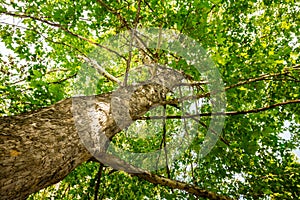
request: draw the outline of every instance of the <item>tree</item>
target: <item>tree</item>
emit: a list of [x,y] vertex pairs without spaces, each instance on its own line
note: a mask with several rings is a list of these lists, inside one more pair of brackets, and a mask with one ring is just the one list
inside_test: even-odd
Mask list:
[[[101,1],[50,1],[1,1],[0,37],[7,50],[1,54],[1,82],[0,155],[1,159],[0,182],[0,193],[2,199],[36,199],[54,196],[58,198],[104,198],[121,199],[125,198],[206,199],[229,199],[233,198],[256,199],[270,199],[299,198],[299,163],[291,150],[299,148],[299,102],[299,31],[299,6],[296,2],[256,1],[241,2],[227,1]],[[205,77],[206,73],[197,71],[193,62],[187,62],[183,54],[169,52],[164,48],[162,30],[172,30],[187,36],[207,50],[223,80],[226,94],[226,111],[214,112],[214,95],[220,92]],[[90,102],[98,104],[98,121],[104,134],[115,146],[131,152],[150,152],[156,149],[163,149],[160,158],[165,166],[154,170],[145,170],[106,153],[108,139],[99,151],[91,151],[78,132],[91,132],[92,128],[81,124],[91,124],[85,112]],[[113,47],[115,36],[129,30],[140,30],[148,27],[158,27],[156,48],[148,48],[143,37],[133,31],[131,36],[120,37],[129,51],[121,55]],[[182,120],[184,126],[191,125],[183,131],[195,133],[194,138],[175,160],[169,163],[167,156],[168,145],[179,133]],[[205,144],[207,131],[214,133],[215,127],[209,127],[210,122],[217,116],[225,118],[224,128],[215,145],[207,155],[199,159],[201,148]],[[111,107],[115,95],[119,95],[132,93],[130,98],[123,98],[116,104],[126,105],[132,121],[120,125],[112,113],[120,111],[123,120],[122,107]],[[171,85],[162,85],[145,81],[144,77],[159,81],[170,80]],[[186,113],[181,107],[192,107],[198,112]],[[94,79],[92,91],[86,85],[88,78]],[[289,141],[281,138],[284,131],[290,135]],[[189,89],[179,89],[177,94],[169,90],[176,87]],[[83,96],[72,97],[74,90]],[[140,85],[132,85],[136,78]],[[81,109],[74,109],[74,101]],[[194,47],[186,45],[186,51]],[[141,64],[148,67],[140,69]],[[102,157],[100,161],[94,157]],[[195,104],[201,102],[201,107]],[[141,132],[147,135],[137,135]],[[194,124],[198,125],[193,131]]]

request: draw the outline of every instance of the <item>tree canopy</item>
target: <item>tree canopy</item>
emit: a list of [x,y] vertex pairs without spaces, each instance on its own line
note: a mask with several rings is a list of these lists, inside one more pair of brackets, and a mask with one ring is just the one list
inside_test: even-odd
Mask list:
[[[42,199],[50,197],[61,199],[209,199],[300,199],[300,165],[293,151],[300,147],[300,99],[299,28],[300,4],[293,0],[281,1],[260,0],[242,1],[202,0],[196,1],[176,0],[124,1],[118,0],[48,1],[44,0],[30,1],[8,1],[0,0],[0,40],[1,44],[0,77],[0,115],[3,120],[11,116],[22,116],[40,109],[54,105],[77,94],[100,95],[110,94],[118,90],[121,83],[130,80],[143,81],[154,69],[159,71],[161,66],[167,66],[185,79],[189,89],[181,91],[181,95],[195,97],[185,105],[177,102],[186,102],[171,92],[159,92],[167,95],[158,101],[155,109],[149,110],[134,119],[135,124],[112,136],[111,143],[124,150],[135,152],[150,152],[156,149],[164,149],[180,133],[181,117],[187,115],[178,106],[193,106],[200,111],[191,114],[198,115],[196,134],[189,146],[171,163],[165,162],[163,168],[147,171],[147,174],[137,174],[115,169],[92,158],[78,167],[61,181],[28,197],[28,199]],[[159,34],[159,30],[170,30],[188,37],[199,44],[211,58],[223,81],[226,98],[226,109],[221,113],[214,113],[213,88],[209,88],[209,80],[182,56],[159,47],[135,49],[131,41],[128,41],[128,52],[121,54],[113,48],[114,36],[132,30],[139,30],[155,27]],[[209,125],[215,115],[225,116],[222,132],[209,153],[200,158],[199,152],[204,144],[205,134],[212,129]],[[86,74],[97,79],[92,92],[78,89],[89,88]],[[2,138],[1,129],[0,134],[0,153],[4,152]],[[160,119],[150,118],[158,113],[165,115]],[[11,150],[10,157],[17,157],[19,152]],[[139,71],[141,65],[149,66],[146,71]],[[166,78],[172,72],[162,71]],[[201,106],[195,106],[195,102],[201,102]],[[193,48],[187,45],[186,50]]]

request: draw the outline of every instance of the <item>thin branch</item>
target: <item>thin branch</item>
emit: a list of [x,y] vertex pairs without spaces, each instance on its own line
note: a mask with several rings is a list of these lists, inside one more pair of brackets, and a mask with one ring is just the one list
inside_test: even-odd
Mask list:
[[72,45],[64,43],[65,42],[54,41],[48,37],[44,36],[41,32],[37,31],[38,27],[30,28],[25,27],[17,25],[4,22],[0,22],[0,24],[6,24],[4,25],[14,26],[22,29],[27,30],[34,32],[45,39],[45,40],[50,42],[51,43],[57,44],[69,47],[69,48],[74,49],[79,53],[85,56],[85,53],[84,53],[76,47],[75,47]]
[[148,0],[144,0],[144,2],[146,5],[151,11],[152,12],[154,13],[154,11],[151,7],[148,2]]
[[[163,119],[163,134],[162,143],[164,150],[165,154],[165,158],[166,168],[168,178],[170,178],[170,172],[168,160],[168,151],[166,143],[166,119]],[[163,108],[163,116],[167,115],[166,114],[166,105],[164,105]]]
[[290,72],[286,71],[284,73],[280,72],[282,73],[270,74],[262,75],[258,77],[254,78],[246,79],[248,80],[241,81],[237,83],[226,87],[225,90],[229,90],[229,89],[233,88],[246,84],[259,81],[262,80],[264,80],[271,77],[275,77],[283,75],[286,75]]
[[134,29],[131,29],[130,39],[129,48],[129,54],[126,64],[127,65],[125,75],[124,82],[124,86],[127,86],[127,83],[129,71],[131,66],[132,54],[133,40],[138,23],[139,19],[140,12],[141,8],[141,0],[138,1],[138,6],[137,11],[134,22],[133,21]]
[[126,58],[122,55],[115,51],[109,48],[91,40],[80,35],[71,31],[68,29],[64,27],[60,24],[56,23],[43,19],[33,16],[29,15],[13,13],[4,11],[0,12],[0,13],[15,17],[22,18],[28,18],[50,25],[50,26],[58,28],[62,30],[71,35],[88,42],[89,43],[95,45],[104,49],[115,54],[120,57],[126,60]]
[[[207,126],[204,122],[200,121],[199,115],[198,113],[198,109],[196,110],[197,112],[197,117],[192,117],[193,120],[199,123],[204,127],[207,129],[208,129],[212,132],[217,136],[219,135],[215,130],[210,127]],[[228,146],[231,144],[221,136],[219,136],[220,140],[225,144]],[[181,95],[182,97],[181,88],[179,88],[180,93],[180,97]],[[186,115],[190,115],[189,113],[185,112],[183,113]],[[183,121],[184,119],[184,123],[186,123],[186,119],[184,117]],[[197,100],[196,102],[196,109],[197,107]],[[183,101],[181,104],[183,105]]]
[[157,65],[159,56],[159,51],[161,47],[161,43],[162,37],[161,39],[162,35],[162,25],[161,27],[160,25],[159,32],[158,40],[156,48],[154,55],[155,57],[153,58],[155,58],[154,62],[155,62],[153,71],[152,75],[152,79],[155,75],[156,76],[157,69],[158,63]]
[[113,14],[121,21],[122,25],[124,25],[126,28],[131,29],[130,25],[128,23],[119,12],[110,7],[105,3],[101,0],[97,0],[98,3],[105,8],[111,13]]
[[133,23],[135,31],[136,30],[140,17],[141,4],[141,0],[138,1],[138,6],[137,11],[134,22]]
[[60,72],[67,72],[70,70],[66,69],[62,69],[58,68],[57,69],[53,69],[46,72],[46,74],[48,74]]
[[213,5],[209,11],[209,12],[206,13],[208,14],[212,12],[212,11],[216,6],[216,4],[213,4]]
[[[138,43],[139,41],[140,45],[138,44],[134,45],[136,44],[132,43],[132,47],[138,48],[137,49],[142,51],[153,60],[156,60],[154,59],[155,55],[156,54],[152,53],[143,40],[139,37],[138,33],[140,33],[137,30],[131,29],[133,34],[137,40]],[[130,40],[125,37],[124,39],[130,44],[130,41],[132,40]],[[151,54],[149,54],[142,48],[140,47],[142,46]],[[143,34],[142,36],[144,36]]]
[[101,74],[105,77],[113,82],[118,83],[116,84],[120,85],[122,84],[120,80],[119,80],[115,77],[109,73],[94,60],[90,58],[82,56],[77,56],[82,59],[88,63],[92,64],[93,67]]
[[94,200],[97,200],[98,199],[98,195],[100,186],[101,178],[104,166],[101,162],[99,168],[97,175],[95,188],[94,193]]
[[138,118],[138,120],[143,120],[162,119],[182,119],[198,117],[205,116],[209,116],[226,115],[231,116],[244,114],[257,113],[275,108],[276,107],[282,106],[290,104],[295,104],[300,103],[300,99],[295,99],[297,100],[289,100],[287,101],[274,104],[264,107],[253,109],[241,111],[232,111],[224,112],[206,113],[202,113],[194,115],[187,115],[183,116],[179,115],[163,116],[143,116]]
[[14,82],[13,82],[6,85],[10,86],[16,85],[22,82],[25,82],[26,81],[28,77],[26,77],[21,79],[20,79]]
[[[209,129],[211,131],[217,136],[219,135],[215,130],[209,127],[203,122],[197,119],[193,118],[194,119],[198,122],[204,127],[207,129]],[[219,137],[222,142],[228,146],[230,146],[230,142],[226,140],[220,135]]]
[[[264,111],[275,108],[276,107],[282,106],[284,105],[300,103],[300,99],[295,99],[297,100],[290,100],[283,102],[278,103],[270,105],[265,107],[254,109],[243,111],[233,111],[225,112],[225,115],[236,115],[252,113],[256,113]],[[219,114],[215,113],[217,114],[212,114],[214,115]]]
[[188,83],[181,82],[174,85],[174,87],[178,87],[185,86],[191,87],[205,85],[209,84],[209,82],[207,81],[196,81]]
[[143,51],[150,59],[151,57],[151,60],[155,60],[155,56],[156,57],[154,53],[148,48],[147,44],[145,44],[145,43],[137,33],[139,32],[135,31],[135,35],[134,35],[137,39],[137,40],[141,45],[142,43],[142,45],[147,51],[148,52],[144,51],[144,49],[140,47],[137,48]]
[[126,68],[124,80],[123,85],[126,86],[127,86],[127,82],[130,69],[131,65],[132,53],[133,37],[135,31],[133,28],[130,33],[129,49],[129,53],[128,58],[126,61]]
[[[264,80],[268,80],[271,78],[277,77],[280,76],[286,76],[292,72],[288,70],[290,69],[287,69],[283,72],[272,74],[268,74],[259,76],[255,78],[251,78],[243,81],[241,81],[235,84],[233,84],[224,88],[225,91],[235,88],[239,86],[255,82]],[[177,99],[178,102],[189,100],[198,99],[206,97],[208,97],[212,94],[217,93],[222,91],[213,91],[211,92],[203,93],[201,94],[188,96]],[[299,70],[300,65],[293,66],[295,67],[289,68],[292,70]],[[201,82],[198,84],[202,84]]]
[[189,17],[191,13],[191,6],[192,2],[190,2],[188,7],[189,7],[187,11],[188,12],[186,16],[185,17],[183,24],[180,30],[180,33],[182,33],[187,23]]
[[70,76],[63,79],[51,82],[47,83],[50,84],[59,84],[70,79],[75,77],[77,74],[78,73],[74,73],[74,74]]

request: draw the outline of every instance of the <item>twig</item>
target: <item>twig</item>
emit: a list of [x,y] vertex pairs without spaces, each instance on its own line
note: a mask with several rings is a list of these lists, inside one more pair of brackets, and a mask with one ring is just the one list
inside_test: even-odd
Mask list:
[[147,0],[144,0],[144,2],[146,5],[151,11],[152,12],[154,13],[154,11],[149,4]]

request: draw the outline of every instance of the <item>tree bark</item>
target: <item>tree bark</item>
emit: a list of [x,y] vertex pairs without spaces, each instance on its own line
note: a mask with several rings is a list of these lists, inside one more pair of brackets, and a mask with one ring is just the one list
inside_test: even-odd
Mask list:
[[[72,99],[65,99],[49,107],[17,116],[1,117],[0,120],[0,188],[0,199],[25,199],[31,194],[60,181],[79,165],[92,157],[92,156],[82,143],[77,131],[73,114],[77,112],[72,109]],[[157,85],[146,84],[140,87],[127,88],[132,94],[129,99],[123,98],[119,98],[119,103],[121,107],[125,104],[129,105],[128,112],[133,120],[134,119],[146,112],[152,106],[162,101],[162,94],[166,92],[164,88]],[[104,111],[106,116],[105,120],[98,119],[101,124],[102,130],[110,140],[121,129],[116,124],[112,116],[110,107],[111,99],[111,94],[103,94],[92,98],[97,110]],[[76,101],[81,101],[80,105],[86,104],[92,97],[76,97]],[[84,119],[82,123],[89,124]],[[125,126],[130,125],[125,122]],[[80,109],[77,114],[80,114]]]
[[72,99],[66,99],[56,104],[38,111],[17,116],[4,117],[0,118],[0,185],[0,199],[25,199],[31,194],[60,181],[81,163],[91,158],[91,155],[82,144],[75,128],[73,116],[71,111],[72,103]]

